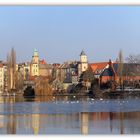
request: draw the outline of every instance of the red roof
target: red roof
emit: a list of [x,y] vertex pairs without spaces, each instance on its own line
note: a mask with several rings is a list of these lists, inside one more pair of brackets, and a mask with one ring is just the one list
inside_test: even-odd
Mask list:
[[100,62],[98,63],[91,63],[90,66],[92,68],[93,72],[96,72],[98,69],[99,71],[104,69],[108,64],[110,62]]
[[40,64],[44,64],[42,65],[46,64],[45,60],[43,59],[44,60],[40,60]]

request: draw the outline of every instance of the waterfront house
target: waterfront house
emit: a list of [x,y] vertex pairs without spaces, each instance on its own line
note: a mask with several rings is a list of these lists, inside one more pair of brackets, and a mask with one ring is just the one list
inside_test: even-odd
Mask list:
[[[101,83],[105,83],[109,81],[114,81],[118,83],[119,81],[119,72],[118,74],[119,63],[117,62],[112,62],[110,59],[109,62],[104,62],[94,63],[90,64],[90,68],[91,67],[94,74],[95,74],[95,78],[99,79],[100,84]],[[123,63],[123,67],[122,76],[123,81],[130,82],[135,81],[139,82],[140,80],[140,64],[130,63]]]

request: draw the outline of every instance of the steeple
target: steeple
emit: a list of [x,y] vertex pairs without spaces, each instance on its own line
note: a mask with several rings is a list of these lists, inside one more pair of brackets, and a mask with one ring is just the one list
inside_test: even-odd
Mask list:
[[88,68],[88,63],[87,56],[84,51],[85,50],[82,50],[80,56],[80,64],[81,62],[80,70],[81,72],[79,73],[86,71]]
[[80,55],[80,56],[85,55],[86,55],[83,49]]
[[32,63],[39,63],[39,57],[37,49],[34,49],[33,55],[32,58]]
[[80,55],[80,62],[83,63],[87,63],[87,56],[84,51],[83,49]]
[[38,56],[38,52],[37,49],[34,49],[33,57],[34,56]]

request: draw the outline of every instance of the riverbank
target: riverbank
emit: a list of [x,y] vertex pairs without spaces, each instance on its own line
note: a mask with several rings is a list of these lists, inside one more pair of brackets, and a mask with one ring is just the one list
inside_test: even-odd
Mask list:
[[[73,97],[84,96],[93,97],[97,98],[95,97],[99,98],[99,97],[103,98],[107,96],[125,96],[130,95],[134,96],[138,95],[138,96],[140,95],[140,91],[135,90],[133,91],[118,91],[104,90],[100,90],[97,92],[90,92],[74,93],[60,93],[50,94],[48,93],[45,95],[46,94],[42,95],[36,95],[33,97],[39,97],[54,96],[61,96],[59,97],[64,96],[75,96]],[[8,95],[3,95],[1,94],[0,96],[7,97],[23,97],[23,93],[19,93],[19,92],[17,93],[13,95],[14,94]],[[28,97],[24,97],[27,98],[34,98],[31,96],[26,96]]]

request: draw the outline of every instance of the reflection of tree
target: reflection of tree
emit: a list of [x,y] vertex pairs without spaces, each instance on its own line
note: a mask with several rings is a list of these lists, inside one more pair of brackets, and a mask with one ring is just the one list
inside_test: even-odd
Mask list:
[[113,113],[111,112],[109,113],[110,119],[110,130],[112,133],[113,127]]
[[125,133],[124,130],[123,119],[124,121],[124,113],[122,112],[120,112],[120,134],[124,134]]
[[[7,118],[8,119],[7,126],[7,134],[16,134],[16,115],[11,114],[13,115],[8,115]],[[9,107],[8,105],[9,108],[8,109],[9,113],[13,113],[14,109],[13,111],[13,103],[15,102],[15,98],[14,97],[12,98],[8,98],[8,101],[5,101],[9,103]]]

